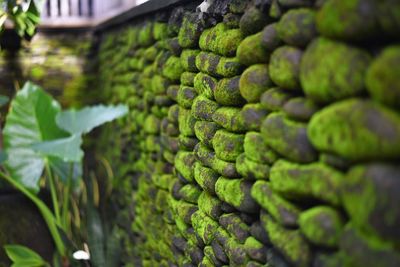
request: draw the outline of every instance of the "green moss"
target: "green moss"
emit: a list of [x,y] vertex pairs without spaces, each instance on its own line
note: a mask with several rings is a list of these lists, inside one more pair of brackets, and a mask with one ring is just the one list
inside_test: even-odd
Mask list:
[[367,100],[357,99],[351,99],[338,102],[327,107],[314,115],[311,120],[308,129],[308,136],[315,147],[320,150],[330,152],[351,160],[382,159],[397,158],[400,152],[400,118],[399,114],[385,107]]
[[273,192],[270,187],[268,182],[264,181],[256,181],[251,190],[251,195],[254,200],[263,208],[280,224],[287,227],[296,227],[298,223],[298,218],[300,213],[300,209],[279,195]]
[[328,206],[318,206],[312,208],[305,211],[300,215],[299,220],[300,230],[307,239],[316,245],[327,247],[337,247],[338,245],[339,239],[342,233],[342,229],[344,225],[344,220],[338,211]]
[[[270,20],[262,11],[253,6],[249,8],[248,8],[242,17],[240,21],[240,29],[245,36],[256,33],[257,32],[261,30]],[[242,3],[243,6],[246,3]]]
[[199,95],[202,94],[206,97],[210,99],[214,99],[214,93],[218,80],[213,77],[206,74],[200,72],[195,76],[194,81],[194,87]]
[[382,0],[384,1],[379,1],[375,3],[378,5],[378,11],[374,10],[379,14],[377,17],[380,27],[385,33],[386,34],[391,37],[397,39],[398,35],[398,31],[400,23],[400,2],[391,0]]
[[288,261],[295,266],[301,267],[305,267],[309,266],[311,259],[311,249],[298,230],[292,230],[286,229],[279,225],[278,223],[274,222],[272,218],[268,218],[264,220],[266,223],[266,229],[273,245],[277,248]]
[[151,46],[149,47],[145,50],[144,55],[143,55],[146,60],[150,61],[154,61],[156,59],[158,51],[156,47],[157,46]]
[[240,113],[240,120],[241,120],[244,127],[247,131],[259,131],[261,124],[262,121],[268,113],[261,105],[262,104],[256,103],[258,104],[246,104],[243,108]]
[[178,92],[177,99],[178,104],[182,107],[189,109],[191,108],[194,100],[197,96],[197,93],[193,87],[183,86],[181,86]]
[[228,213],[220,216],[219,221],[220,225],[225,228],[230,235],[236,239],[239,243],[243,244],[245,241],[250,235],[250,229],[248,225],[242,221],[242,220],[237,214],[233,213]]
[[307,121],[318,111],[318,107],[310,100],[306,98],[300,97],[295,97],[297,98],[292,98],[287,101],[284,105],[283,108],[284,113],[285,112],[286,116],[292,119],[303,121]]
[[[186,233],[187,226],[183,226],[182,224],[185,224],[190,225],[192,222],[191,218],[193,214],[194,213],[198,210],[197,206],[186,202],[182,200],[181,200],[174,202],[174,211],[177,216],[178,220],[176,220],[176,223],[179,228],[179,223],[181,226],[180,228],[184,229]],[[178,221],[181,220],[181,222]]]
[[197,138],[193,137],[189,137],[181,134],[180,136],[179,134],[178,140],[179,150],[189,151],[193,151],[194,147],[196,146],[199,141]]
[[300,89],[299,78],[300,66],[300,62],[303,52],[299,49],[294,47],[286,46],[282,46],[273,52],[270,59],[269,70],[272,81],[279,86],[284,89],[296,90]]
[[178,105],[176,104],[174,105],[173,105],[169,108],[168,117],[167,117],[170,122],[173,123],[177,124],[178,123],[179,111],[180,109]]
[[245,101],[241,95],[239,89],[239,82],[240,76],[235,76],[237,77],[221,79],[218,83],[214,93],[215,100],[220,104],[222,105],[233,106],[238,106],[242,105]]
[[286,44],[295,46],[304,47],[315,37],[317,33],[315,23],[315,12],[311,9],[303,8],[296,9],[290,10],[283,15],[279,22],[277,26],[278,33],[280,37]]
[[251,187],[251,183],[241,179],[228,179],[221,176],[217,181],[215,185],[215,190],[218,197],[222,200],[228,203],[236,208],[240,211],[251,213],[257,212],[258,208],[257,205],[251,197],[250,194]]
[[221,175],[227,177],[232,178],[236,178],[240,177],[240,175],[237,171],[236,168],[236,164],[233,162],[228,162],[218,158],[214,156],[211,160],[211,167]]
[[199,265],[199,267],[211,267],[215,266],[214,262],[208,257],[206,256],[204,257],[203,257],[202,261]]
[[240,0],[233,0],[229,2],[228,3],[228,7],[230,12],[235,13],[241,14],[244,13],[245,10],[248,4],[248,3],[245,2]]
[[216,132],[221,128],[214,122],[201,121],[197,121],[195,124],[194,128],[196,137],[202,142],[206,145],[211,148],[212,146],[212,141]]
[[168,190],[170,184],[173,179],[173,175],[169,174],[163,174],[161,175],[152,175],[152,180],[155,185],[160,188],[166,190]]
[[191,184],[185,184],[179,191],[179,193],[184,201],[189,202],[187,203],[197,204],[197,202],[202,191],[196,186]]
[[190,109],[179,108],[179,119],[178,117],[179,125],[179,129],[180,133],[186,136],[194,136],[194,125],[196,121],[196,119],[192,116],[191,111]]
[[193,102],[192,109],[192,114],[196,119],[208,121],[212,121],[212,117],[214,113],[219,107],[218,103],[209,99],[202,95],[198,95]]
[[399,66],[400,58],[400,46],[391,46],[384,49],[381,53],[372,63],[367,72],[366,81],[366,85],[371,97],[381,103],[395,107],[400,107],[400,70]]
[[155,202],[155,206],[157,210],[157,211],[161,212],[167,209],[168,208],[168,204],[166,200],[167,200],[168,196],[168,192],[163,190],[158,190],[156,195]]
[[267,146],[261,134],[257,132],[250,131],[246,133],[244,141],[244,151],[247,158],[256,162],[260,163],[271,164],[277,160],[278,159],[278,155],[272,150]]
[[350,169],[346,176],[343,194],[344,205],[349,216],[354,226],[360,229],[365,233],[379,236],[386,241],[400,244],[400,232],[397,227],[400,220],[400,213],[397,207],[400,200],[398,192],[399,182],[398,176],[400,172],[399,166],[381,163],[371,163],[363,165],[357,165]]
[[[202,166],[201,162],[196,162],[194,165],[194,178],[195,180],[200,186],[204,191],[212,195],[215,195],[215,184],[219,176],[219,174],[212,169],[207,167]],[[212,217],[211,213],[208,215]],[[200,202],[199,205],[200,207]]]
[[185,48],[192,48],[197,47],[199,39],[199,38],[204,27],[204,21],[195,13],[186,13],[183,19],[183,21],[181,27],[179,31],[178,38],[180,46],[184,47]]
[[240,78],[240,91],[241,95],[245,98],[247,102],[259,102],[261,94],[265,91],[272,86],[272,82],[269,76],[268,66],[263,64],[256,64],[246,69],[243,73]]
[[277,29],[277,23],[271,23],[264,28],[262,32],[261,42],[261,46],[264,48],[269,51],[273,51],[274,50],[280,46],[282,42],[278,34]]
[[171,56],[166,62],[164,66],[164,68],[162,74],[167,78],[174,81],[179,81],[181,75],[184,71],[183,66],[182,68],[181,62],[179,57]]
[[156,117],[155,116],[150,114],[146,119],[144,123],[144,131],[149,134],[156,134],[159,132],[160,128],[160,120]]
[[277,87],[273,88],[271,88],[262,94],[261,97],[260,101],[262,106],[266,109],[272,111],[277,111],[281,110],[285,103],[292,97],[291,93],[287,91]]
[[30,71],[30,76],[35,80],[41,80],[46,75],[46,71],[43,67],[36,65],[32,67]]
[[270,166],[265,164],[259,163],[251,160],[246,157],[244,153],[240,155],[239,155],[236,160],[236,168],[239,174],[241,174],[244,178],[245,179],[252,180],[256,180],[260,179],[262,180],[266,180],[269,178]]
[[267,262],[267,248],[260,242],[255,238],[251,236],[246,239],[244,246],[244,248],[247,254],[251,259],[256,260],[262,262]]
[[227,28],[231,29],[235,29],[239,28],[240,21],[241,17],[240,15],[232,13],[228,13],[223,16],[223,22],[227,27]]
[[237,156],[243,152],[243,147],[244,135],[232,133],[222,129],[216,132],[213,138],[213,147],[216,153],[217,157],[223,160],[230,161],[235,161]]
[[244,132],[243,122],[241,120],[240,114],[241,110],[240,108],[230,107],[222,107],[218,109],[215,112],[212,117],[214,122],[215,122],[221,126],[229,131],[234,132]]
[[218,265],[221,265],[220,261],[217,258],[212,247],[213,246],[206,246],[204,248],[204,252],[205,256],[204,258],[208,259],[211,263],[211,265],[206,265],[206,267],[210,266],[211,267]]
[[307,97],[318,102],[326,103],[353,96],[362,93],[364,89],[364,80],[367,68],[370,61],[370,57],[368,53],[358,48],[334,41],[323,38],[318,38],[308,46],[301,63],[300,76],[302,86]]
[[222,213],[221,206],[222,202],[217,198],[206,192],[202,192],[198,200],[198,205],[200,210],[215,220],[219,220],[218,219]]
[[342,187],[343,179],[344,181],[343,174],[332,168],[320,163],[315,163],[304,165],[294,163],[284,160],[278,160],[272,167],[270,172],[271,188],[276,192],[282,194],[285,198],[303,200],[315,199],[338,206],[340,203],[339,193]]
[[195,72],[199,71],[198,70],[196,66],[196,57],[199,53],[201,51],[197,50],[196,50],[187,49],[183,50],[180,57],[181,59],[181,64],[186,71]]
[[183,72],[181,75],[181,80],[180,78],[181,85],[192,86],[194,86],[194,77],[195,77],[197,73],[191,72]]
[[154,42],[153,31],[153,24],[149,22],[146,22],[142,27],[139,32],[138,35],[138,43],[143,47],[145,47],[150,45]]
[[316,18],[318,30],[322,35],[333,38],[351,41],[357,41],[367,39],[379,34],[379,27],[376,19],[377,13],[377,2],[372,0],[350,0],[343,3],[339,0],[328,0],[319,11]]
[[175,161],[175,167],[178,172],[189,182],[193,182],[194,181],[193,172],[193,166],[196,161],[196,159],[193,153],[191,152],[180,151],[176,154]]
[[221,57],[215,54],[206,52],[200,52],[196,58],[196,66],[200,71],[215,77],[232,77],[240,74],[242,67],[237,58]]
[[[177,98],[180,87],[179,85],[170,85],[169,87],[168,85],[167,92],[166,91],[167,95],[167,96],[171,98],[172,100],[177,101]],[[155,78],[156,80],[156,77]]]
[[213,168],[215,157],[215,152],[210,148],[203,143],[201,142],[199,142],[194,149],[194,151],[198,160],[205,166],[208,167]]
[[168,36],[168,24],[166,23],[155,22],[153,26],[153,35],[156,41],[157,40],[162,40],[167,38]]
[[252,65],[258,63],[264,63],[268,62],[270,52],[269,52],[261,45],[262,41],[262,32],[246,37],[240,44],[237,50],[237,55],[239,62],[245,65]]
[[261,132],[267,145],[280,154],[293,161],[305,163],[314,161],[317,157],[316,152],[307,137],[307,125],[303,123],[292,121],[286,118],[284,114],[279,112],[273,112],[264,121],[261,127]]
[[154,92],[156,94],[162,94],[166,92],[168,87],[169,87],[170,83],[168,80],[160,75],[154,75],[152,78],[151,82],[152,92]]
[[236,57],[230,58],[232,57],[221,57],[217,66],[217,68],[215,74],[216,76],[227,77],[232,77],[238,75],[240,75],[243,69],[243,67],[240,63],[238,59]]

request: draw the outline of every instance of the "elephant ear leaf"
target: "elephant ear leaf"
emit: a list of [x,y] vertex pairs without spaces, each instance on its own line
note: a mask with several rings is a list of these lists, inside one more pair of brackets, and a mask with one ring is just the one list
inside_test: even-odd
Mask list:
[[38,182],[42,174],[44,166],[44,160],[41,154],[33,150],[31,146],[36,143],[67,137],[68,135],[56,125],[55,119],[57,115],[61,110],[59,103],[46,93],[39,87],[29,82],[28,81],[11,102],[11,106],[6,118],[3,134],[4,144],[4,149],[8,156],[5,166],[13,178],[29,189],[34,192],[39,192],[39,187]]
[[4,246],[6,254],[12,260],[13,264],[12,266],[27,267],[40,267],[49,266],[43,258],[38,254],[34,251],[27,247],[26,247],[19,245],[6,245]]
[[110,106],[98,105],[99,106],[87,107],[77,111],[73,109],[61,112],[56,119],[58,126],[71,134],[82,134],[90,132],[94,128],[108,122],[123,116],[128,112],[128,107],[125,105]]

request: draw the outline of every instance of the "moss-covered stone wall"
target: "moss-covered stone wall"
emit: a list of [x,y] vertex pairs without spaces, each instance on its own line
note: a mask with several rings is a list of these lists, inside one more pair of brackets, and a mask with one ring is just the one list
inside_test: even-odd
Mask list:
[[115,177],[114,184],[119,193],[115,200],[120,210],[118,220],[131,238],[125,241],[127,266],[217,266],[376,267],[400,266],[400,2],[395,0],[327,0],[323,1],[299,0],[244,1],[215,1],[205,13],[196,12],[193,6],[170,9],[102,33],[99,55],[100,68],[99,83],[106,99],[113,103],[125,102],[130,106],[130,115],[116,126],[110,126],[103,133],[99,148],[114,167]]

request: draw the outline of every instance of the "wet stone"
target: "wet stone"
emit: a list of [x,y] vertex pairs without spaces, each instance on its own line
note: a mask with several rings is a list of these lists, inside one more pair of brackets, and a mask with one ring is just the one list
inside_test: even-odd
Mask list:
[[179,135],[178,138],[178,145],[180,150],[191,151],[192,151],[199,141],[197,138],[184,136],[185,135]]
[[290,100],[293,96],[289,91],[284,90],[280,88],[274,87],[276,88],[271,88],[269,89],[261,95],[260,101],[262,106],[266,109],[270,111],[277,111],[281,110],[286,102]]
[[210,99],[214,99],[214,93],[218,80],[213,77],[206,74],[200,72],[195,76],[194,81],[194,87],[199,95],[203,94],[206,97]]
[[270,164],[274,162],[278,159],[278,155],[272,150],[267,146],[262,136],[259,132],[254,132],[250,131],[246,133],[244,141],[244,148],[245,156],[249,159],[259,163]]
[[245,98],[247,102],[253,103],[255,102],[259,102],[261,94],[273,85],[269,75],[268,66],[264,64],[256,64],[246,69],[243,73],[240,78],[240,94]]
[[250,131],[259,131],[261,124],[263,120],[267,115],[268,113],[265,108],[262,107],[260,103],[257,103],[253,104],[246,104],[240,112],[240,119],[242,122],[245,129],[245,130]]
[[222,129],[216,132],[213,138],[213,147],[216,153],[216,156],[220,159],[228,161],[235,161],[238,155],[240,155],[243,151],[243,147],[244,135],[232,133]]
[[254,213],[258,211],[258,206],[250,196],[250,192],[252,184],[247,181],[239,179],[228,179],[221,176],[217,181],[215,185],[215,190],[218,197],[222,200],[230,204],[239,210],[245,212],[250,213]]
[[304,121],[308,121],[318,110],[319,109],[317,105],[310,100],[306,98],[302,97],[295,97],[297,98],[292,98],[287,101],[283,106],[283,110],[287,117],[288,117],[295,120]]
[[303,52],[299,49],[294,47],[288,46],[282,46],[277,49],[271,54],[269,66],[269,71],[271,79],[273,82],[283,89],[298,90],[300,89],[299,77],[300,67],[300,63],[302,56]]
[[372,159],[396,159],[400,153],[400,115],[394,111],[371,101],[360,99],[350,99],[338,102],[326,107],[314,115],[311,120],[308,127],[308,135],[312,143],[318,150],[332,153],[343,157],[347,159],[356,161]]
[[236,238],[239,243],[243,244],[250,234],[249,231],[249,226],[248,226],[243,222],[239,216],[233,213],[228,213],[230,214],[225,214],[220,217],[219,220],[219,224],[227,230],[230,234]]
[[237,157],[236,162],[236,169],[239,174],[243,176],[244,179],[249,180],[267,180],[269,177],[270,170],[270,166],[265,164],[259,163],[251,160],[246,157],[244,153],[243,153]]
[[[194,178],[195,180],[204,191],[212,195],[215,195],[215,184],[220,175],[212,169],[204,166],[202,166],[200,162],[196,162],[194,165]],[[209,215],[212,217],[211,212]]]
[[232,107],[220,107],[220,108],[216,110],[212,117],[214,122],[215,122],[222,127],[229,131],[234,132],[244,132],[245,130],[240,114],[241,114],[241,110],[240,108]]
[[276,192],[281,194],[289,199],[305,200],[316,199],[337,206],[340,204],[339,193],[342,188],[342,184],[344,179],[342,173],[320,162],[304,165],[298,164],[283,160],[278,160],[272,167],[270,172],[271,188]]
[[240,63],[248,66],[259,63],[264,63],[268,62],[270,52],[264,48],[261,44],[262,36],[262,32],[246,37],[240,44],[237,50],[237,57]]
[[277,23],[273,23],[268,25],[262,30],[261,45],[262,47],[269,51],[272,51],[279,47],[282,43],[277,31]]
[[220,80],[217,85],[214,92],[215,101],[222,105],[231,106],[239,106],[244,105],[245,101],[241,95],[239,89],[239,81],[241,78],[241,76],[235,76],[237,77],[229,78],[225,78]]
[[221,207],[222,203],[219,199],[206,192],[202,192],[200,196],[199,195],[198,203],[199,209],[213,219],[217,221],[219,221],[218,220],[222,213]]
[[368,53],[358,48],[339,42],[323,38],[316,38],[307,48],[302,59],[300,71],[300,78],[304,93],[312,100],[318,103],[327,103],[354,96],[361,94],[364,90],[364,81],[367,68],[370,62],[370,57]]
[[265,181],[257,181],[253,186],[251,191],[251,195],[262,208],[263,208],[280,224],[287,227],[296,227],[298,224],[298,218],[301,211],[300,209],[279,195],[273,192],[270,187],[269,183]]
[[370,163],[363,165],[357,165],[349,170],[344,181],[343,198],[345,208],[355,226],[361,229],[365,232],[375,234],[379,236],[387,242],[400,243],[400,231],[398,226],[400,222],[400,212],[397,205],[400,201],[400,168],[399,166],[382,163]]
[[400,108],[400,70],[399,66],[400,58],[400,46],[399,45],[395,46],[391,46],[384,49],[381,53],[372,63],[369,68],[367,72],[366,80],[366,84],[368,91],[373,99],[384,104],[397,108]]
[[279,112],[277,113],[270,113],[264,121],[261,127],[261,133],[267,145],[280,154],[293,161],[303,163],[311,162],[317,159],[317,154],[310,142],[307,136],[307,131],[306,124],[299,122],[292,121],[286,118],[284,114]]
[[178,104],[184,108],[190,109],[192,106],[194,100],[197,96],[197,93],[193,87],[181,86],[178,92],[177,99]]
[[315,13],[312,9],[304,8],[290,10],[283,15],[278,24],[277,29],[279,36],[286,44],[294,46],[303,47],[307,45],[317,34],[315,22]]
[[212,148],[212,141],[216,132],[220,129],[220,126],[213,122],[203,121],[197,121],[194,128],[195,130],[196,137],[202,142],[209,147]]
[[325,247],[337,247],[342,231],[344,224],[344,220],[341,215],[338,211],[328,206],[316,206],[301,213],[299,219],[300,230],[307,239],[313,244]]
[[268,23],[270,19],[258,9],[255,7],[251,7],[246,10],[240,21],[240,29],[245,36],[256,33],[257,32],[261,30]]

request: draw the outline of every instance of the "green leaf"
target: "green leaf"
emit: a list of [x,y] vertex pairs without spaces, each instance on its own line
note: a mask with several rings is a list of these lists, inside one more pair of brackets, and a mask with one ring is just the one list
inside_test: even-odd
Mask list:
[[[63,183],[67,183],[67,180],[70,174],[71,168],[70,170],[70,165],[71,163],[62,161],[61,159],[53,157],[48,158],[50,166],[57,176],[61,179]],[[82,178],[83,169],[82,166],[82,162],[78,162],[80,163],[73,163],[74,164],[72,172],[72,175],[73,185],[76,186],[79,184],[75,181],[77,181]]]
[[128,111],[128,107],[125,105],[110,106],[98,105],[99,106],[86,107],[78,111],[74,110],[74,109],[62,112],[57,116],[56,120],[59,127],[63,129],[72,134],[77,134],[88,133],[94,128],[100,125],[113,120],[120,117],[124,116]]
[[61,159],[65,162],[80,162],[83,157],[83,152],[80,147],[82,143],[82,139],[80,135],[72,135],[72,136],[65,138],[58,139],[54,140],[35,143],[31,145],[32,149],[37,152],[46,157],[50,156],[57,157]]
[[[4,104],[8,103],[9,99],[7,96],[0,95],[0,107],[6,105]],[[0,26],[1,28],[1,24]]]
[[39,87],[29,82],[28,81],[11,102],[11,106],[7,116],[3,133],[5,151],[8,155],[8,159],[5,165],[13,178],[29,189],[36,192],[40,189],[38,183],[44,168],[44,161],[43,156],[33,150],[31,146],[36,143],[67,137],[66,133],[58,128],[55,122],[55,118],[61,109],[59,104]]
[[38,267],[45,266],[47,265],[46,261],[43,260],[41,256],[34,251],[27,247],[19,245],[6,245],[4,246],[7,256],[15,263],[11,266],[26,267]]

